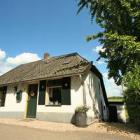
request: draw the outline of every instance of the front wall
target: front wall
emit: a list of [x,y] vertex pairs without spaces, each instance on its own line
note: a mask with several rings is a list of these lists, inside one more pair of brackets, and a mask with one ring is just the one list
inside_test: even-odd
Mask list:
[[58,107],[52,106],[38,105],[37,108],[37,118],[43,120],[53,121],[58,122],[72,122],[73,120],[73,115],[77,106],[79,106],[83,105],[83,97],[82,92],[83,90],[81,85],[80,80],[78,76],[76,76],[71,78],[71,105],[66,105],[56,106]]
[[[80,80],[78,76],[75,76],[71,78],[71,105],[65,105],[59,106],[57,107],[53,106],[37,105],[37,115],[37,119],[44,120],[60,122],[72,122],[73,120],[73,115],[77,106],[79,106],[83,105],[83,98],[82,91],[83,91]],[[22,118],[26,117],[27,105],[27,94],[28,84],[22,84],[17,88],[23,91],[22,95],[22,99],[20,103],[17,103],[16,100],[16,94],[14,94],[14,87],[17,85],[12,85],[8,86],[7,91],[5,102],[5,106],[4,107],[0,107],[0,117],[17,118]],[[39,91],[38,90],[37,104],[38,104],[39,95]],[[37,83],[39,83],[38,81]]]
[[16,100],[16,94],[14,92],[14,86],[17,86],[15,85],[11,85],[7,87],[6,99],[5,100],[5,105],[4,107],[0,107],[0,117],[8,117],[17,118],[21,118],[21,117],[23,118],[25,113],[26,107],[26,102],[27,96],[26,92],[27,88],[27,85],[21,84],[23,85],[18,86],[18,90],[19,89],[23,91],[22,94],[22,99],[20,103],[17,103]]
[[[103,105],[105,105],[104,100],[102,96],[102,91],[99,91],[98,86],[98,85],[100,82],[99,78],[95,75],[93,73],[89,73],[83,77],[83,79],[85,82],[84,86],[82,85],[81,84],[81,80],[79,76],[77,76],[71,77],[71,105],[65,105],[54,107],[56,106],[37,105],[37,119],[50,121],[61,122],[73,122],[74,117],[75,109],[80,106],[83,106],[83,99],[84,101],[83,95],[83,91],[85,88],[86,99],[86,103],[90,108],[88,112],[87,111],[88,119],[88,123],[92,122],[95,118],[95,108],[98,113],[98,116],[101,112],[101,108],[100,104],[101,100],[103,101]],[[5,107],[0,107],[0,117],[11,117],[22,118],[26,117],[27,96],[27,90],[28,85],[23,84],[19,86],[19,89],[23,90],[22,100],[20,103],[16,103],[16,96],[14,93],[14,85],[12,86],[8,86],[7,95],[6,93]],[[39,94],[38,92],[37,103],[38,105]],[[93,107],[94,105],[94,109]]]

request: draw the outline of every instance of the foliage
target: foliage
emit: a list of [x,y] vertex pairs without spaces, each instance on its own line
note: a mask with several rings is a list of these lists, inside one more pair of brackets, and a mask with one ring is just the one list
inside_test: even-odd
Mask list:
[[105,51],[100,52],[100,58],[105,58],[108,63],[107,67],[109,70],[109,78],[113,77],[115,81],[118,85],[121,84],[123,76],[124,75],[129,71],[132,71],[135,64],[136,62],[139,66],[140,64],[140,32],[140,0],[88,0],[78,0],[78,4],[79,8],[78,13],[84,8],[88,8],[90,12],[92,20],[95,16],[95,18],[98,25],[102,28],[103,28],[103,31],[96,34],[88,37],[87,40],[88,41],[95,39],[99,39],[100,43],[103,44],[103,50]]
[[140,67],[137,63],[133,68],[133,70],[128,72],[124,77],[123,82],[124,80],[124,83],[127,88],[125,92],[125,98],[128,114],[130,121],[136,124],[139,128],[140,130]]
[[139,128],[140,130],[140,91],[135,89],[136,90],[132,89],[127,89],[125,92],[125,100],[128,114],[130,122],[135,123]]
[[127,88],[130,89],[136,90],[140,92],[140,65],[136,64],[133,68],[133,70],[128,72],[124,77],[124,83]]
[[81,113],[85,113],[90,109],[86,106],[79,106],[81,107],[77,107],[75,111],[76,113],[80,112]]

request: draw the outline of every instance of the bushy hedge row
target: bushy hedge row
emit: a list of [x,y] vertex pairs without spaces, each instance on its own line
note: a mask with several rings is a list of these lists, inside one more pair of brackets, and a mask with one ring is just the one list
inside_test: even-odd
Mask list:
[[125,91],[125,100],[128,113],[129,117],[129,121],[136,124],[140,129],[140,91],[135,89],[129,89]]

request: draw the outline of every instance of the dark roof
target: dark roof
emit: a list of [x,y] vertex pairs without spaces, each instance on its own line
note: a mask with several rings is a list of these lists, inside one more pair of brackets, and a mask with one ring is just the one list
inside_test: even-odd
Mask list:
[[87,60],[83,58],[78,54],[76,53],[71,53],[73,54],[69,54],[56,57],[52,57],[47,60],[40,60],[38,61],[25,64],[23,64],[8,72],[1,76],[0,77],[0,85],[6,85],[6,84],[22,82],[30,80],[35,80],[39,79],[48,78],[63,77],[77,74],[81,74],[85,72],[86,70],[90,69],[91,65]]

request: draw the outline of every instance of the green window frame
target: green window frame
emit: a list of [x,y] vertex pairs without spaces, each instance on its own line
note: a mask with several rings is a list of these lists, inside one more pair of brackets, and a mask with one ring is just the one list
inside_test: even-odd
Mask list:
[[51,91],[50,90],[50,89],[61,88],[61,101],[59,98],[58,104],[56,103],[52,104],[52,106],[55,105],[53,106],[58,105],[71,105],[71,78],[69,77],[64,78],[55,80],[48,81],[47,84],[48,89],[48,93],[49,95]]

